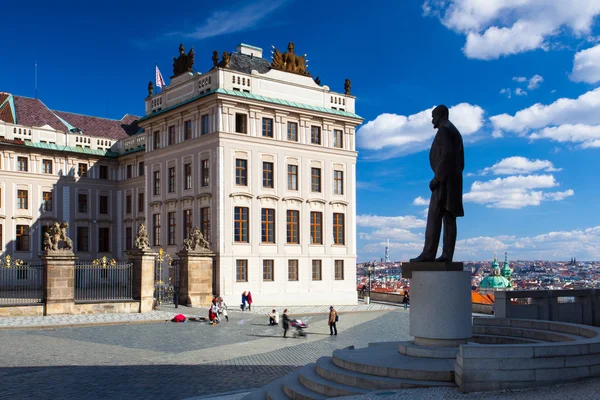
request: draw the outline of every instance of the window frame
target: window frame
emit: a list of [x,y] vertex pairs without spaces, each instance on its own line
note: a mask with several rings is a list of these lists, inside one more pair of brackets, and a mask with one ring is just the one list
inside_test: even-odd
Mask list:
[[108,215],[110,210],[109,197],[110,196],[104,195],[100,195],[98,199],[98,211],[99,215]]
[[311,240],[310,245],[323,245],[323,213],[319,211],[310,211],[310,232]]
[[236,186],[248,186],[248,160],[246,159],[236,159],[236,173],[235,178]]
[[193,128],[192,121],[191,119],[189,120],[184,121],[184,134],[183,139],[184,141],[191,140],[193,137]]
[[127,214],[131,214],[132,212],[133,207],[132,206],[132,194],[127,194],[126,196],[125,207],[126,211],[124,212]]
[[153,246],[160,246],[161,244],[160,236],[161,222],[161,214],[159,213],[154,213],[156,214],[152,214],[152,223],[153,239],[152,237],[153,242]]
[[344,280],[344,260],[334,260],[334,280]]
[[176,213],[177,212],[173,211],[167,213],[168,219],[168,231],[167,246],[175,245],[176,243]]
[[[300,210],[286,210],[286,244],[300,244],[300,231],[299,227],[300,217]],[[293,240],[295,235],[295,241]]]
[[153,193],[155,196],[159,196],[161,191],[160,180],[160,170],[155,170],[157,171],[153,171]]
[[333,147],[335,148],[339,148],[343,149],[344,148],[343,141],[343,130],[338,129],[334,129],[334,136]]
[[17,209],[24,210],[28,210],[28,190],[21,189],[17,189]]
[[176,134],[175,125],[172,125],[167,128],[168,130],[168,134],[167,145],[170,146],[176,144]]
[[20,172],[28,172],[28,157],[18,156],[17,159],[17,171]]
[[334,245],[338,245],[342,246],[345,245],[345,213],[333,213],[333,233]]
[[246,259],[236,259],[236,282],[248,282],[248,260]]
[[262,120],[262,137],[266,137],[273,138],[274,136],[274,122],[273,118],[263,117]]
[[[289,259],[288,262],[288,281],[299,281],[299,260],[295,259]],[[291,273],[293,270],[293,274]]]
[[160,132],[159,130],[153,132],[153,150],[160,149]]
[[247,134],[248,132],[248,117],[247,113],[242,113],[236,112],[235,115],[235,133]]
[[312,125],[311,128],[311,144],[320,145],[322,144],[322,142],[321,127],[319,126]]
[[210,163],[209,159],[205,159],[201,160],[201,179],[202,187],[208,187],[210,184]]
[[343,195],[344,193],[344,179],[343,174],[344,176],[344,171],[342,170],[334,170],[334,194],[339,195]]
[[81,177],[87,177],[88,175],[88,164],[86,163],[78,163],[78,176]]
[[101,253],[106,253],[111,251],[110,248],[110,228],[108,227],[98,227],[98,252]]
[[77,226],[76,232],[77,238],[77,243],[76,247],[78,252],[89,252],[89,227],[87,226]]
[[53,174],[53,161],[50,159],[42,159],[42,173],[47,174]]
[[31,228],[29,225],[17,224],[15,227],[16,238],[15,241],[15,251],[23,252],[27,252],[31,251]]
[[312,281],[322,281],[322,260],[318,259],[320,260],[311,260],[312,270]]
[[262,187],[265,188],[274,188],[274,164],[273,162],[263,161]]
[[86,193],[78,193],[78,213],[87,214],[89,211],[89,207],[88,194]]
[[[289,141],[293,141],[298,142],[298,123],[296,122],[288,121],[287,124],[287,140]],[[294,127],[294,129],[290,128]]]
[[210,119],[209,114],[205,114],[200,117],[201,123],[201,136],[205,135],[210,133]]
[[191,235],[191,234],[193,227],[193,216],[192,209],[184,209],[183,211],[182,209],[183,233],[183,239],[188,239]]
[[210,216],[211,218],[210,211],[210,207],[201,207],[200,210],[200,226],[201,232],[202,232],[205,239],[206,240],[210,243]]
[[316,193],[321,193],[322,191],[322,169],[320,168],[315,167],[311,167],[311,192]]
[[298,165],[294,164],[287,164],[288,170],[287,174],[288,178],[288,190],[292,190],[297,191],[298,189]]
[[269,208],[261,208],[261,243],[272,244],[276,244],[275,234],[276,236],[275,225],[275,209]]
[[53,202],[52,204],[53,196],[53,192],[51,191],[43,191],[42,194],[42,208],[43,212],[49,212],[53,211]]
[[176,191],[176,167],[169,167],[168,170],[168,193],[175,193]]
[[234,243],[249,243],[250,236],[249,233],[249,208],[247,207],[236,206],[234,209]]
[[192,164],[193,163],[187,163],[185,164],[184,165],[184,190],[191,190],[193,185]]
[[272,259],[265,259],[267,260],[263,260],[263,281],[268,282],[273,282],[274,280],[274,260]]

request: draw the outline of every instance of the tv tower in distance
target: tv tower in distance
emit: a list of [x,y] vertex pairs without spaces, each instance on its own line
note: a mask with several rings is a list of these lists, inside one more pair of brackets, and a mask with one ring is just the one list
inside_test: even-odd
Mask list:
[[390,249],[389,242],[389,238],[388,238],[386,243],[385,250],[385,256],[384,260],[386,264],[387,263],[391,262]]

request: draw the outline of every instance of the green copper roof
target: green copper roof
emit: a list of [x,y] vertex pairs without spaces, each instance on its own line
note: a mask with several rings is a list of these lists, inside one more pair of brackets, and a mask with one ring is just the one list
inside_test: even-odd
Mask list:
[[480,288],[508,288],[512,287],[512,286],[509,280],[502,276],[494,276],[490,275],[482,280],[480,284]]
[[116,157],[119,155],[116,153],[108,150],[90,149],[81,147],[61,146],[51,143],[44,143],[25,141],[24,145],[28,147],[57,151],[64,151],[97,156]]

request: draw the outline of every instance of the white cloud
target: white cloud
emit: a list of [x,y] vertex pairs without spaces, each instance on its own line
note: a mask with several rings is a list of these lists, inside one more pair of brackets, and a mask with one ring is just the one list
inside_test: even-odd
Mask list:
[[527,92],[520,88],[516,88],[514,92],[515,92],[515,95],[520,96],[526,96],[527,94]]
[[530,90],[534,90],[538,88],[544,80],[544,78],[540,75],[536,74],[536,75],[529,79],[527,88]]
[[[429,147],[432,139],[436,132],[431,123],[431,114],[432,108],[407,116],[387,113],[381,114],[375,119],[366,123],[357,131],[358,143],[359,147],[369,150],[384,150],[380,158],[385,158],[417,152]],[[482,126],[484,122],[484,110],[479,106],[462,103],[450,108],[450,120],[453,121],[464,137],[476,133]]]
[[574,125],[570,124],[566,124],[556,127],[548,127],[534,133],[529,136],[531,140],[548,139],[563,143],[568,142],[580,144],[582,148],[595,148],[600,147],[600,126],[597,125],[593,126],[578,124]]
[[364,240],[370,241],[377,240],[386,240],[388,239],[398,241],[418,241],[422,240],[422,235],[416,234],[407,229],[391,228],[386,227],[379,229],[377,229],[369,233],[363,232],[359,233],[359,237]]
[[550,40],[562,32],[585,40],[590,34],[594,19],[600,12],[600,3],[596,0],[579,0],[575,2],[550,0],[489,0],[485,1],[465,0],[425,0],[423,7],[424,14],[436,17],[449,29],[466,35],[466,43],[463,50],[467,57],[488,60],[538,49],[548,50],[551,45]]
[[414,216],[398,216],[392,217],[388,216],[366,215],[357,215],[357,226],[377,228],[388,228],[405,229],[420,228],[425,226],[426,222]]
[[424,199],[424,198],[420,196],[414,199],[412,204],[414,205],[421,206],[428,206],[430,200],[428,199]]
[[525,77],[513,77],[512,80],[518,82],[522,83],[527,81],[527,78]]
[[485,168],[481,171],[480,175],[486,175],[490,173],[494,175],[503,175],[526,174],[539,171],[553,172],[562,170],[560,169],[555,169],[551,161],[545,160],[532,160],[519,156],[514,156],[503,159],[497,163],[490,167]]
[[580,51],[574,55],[573,68],[570,78],[576,82],[583,82],[592,84],[600,81],[600,45],[596,45],[595,47],[590,48]]
[[512,96],[512,90],[509,88],[503,88],[500,90],[500,94],[504,94],[507,98],[511,98]]

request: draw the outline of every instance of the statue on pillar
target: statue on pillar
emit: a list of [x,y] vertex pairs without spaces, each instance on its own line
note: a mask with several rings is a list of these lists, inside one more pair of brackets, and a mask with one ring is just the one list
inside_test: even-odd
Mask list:
[[224,51],[222,55],[222,63],[224,68],[229,68],[229,63],[231,58],[230,54],[226,51]]
[[199,227],[194,227],[188,238],[184,240],[183,244],[182,251],[189,252],[210,251],[210,244],[204,237]]
[[271,64],[272,68],[283,71],[295,73],[307,76],[311,76],[307,69],[307,64],[306,55],[299,56],[295,54],[295,47],[293,42],[289,42],[288,47],[288,52],[282,53],[273,46],[273,57]]
[[351,93],[351,83],[350,79],[346,78],[345,81],[344,85],[345,95],[350,95]]
[[153,95],[154,90],[154,86],[152,81],[149,81],[148,86],[148,97],[152,97]]
[[149,240],[148,236],[147,231],[144,224],[142,223],[138,226],[138,230],[134,243],[134,248],[140,250],[149,250],[150,248]]
[[214,51],[213,52],[212,60],[213,62],[213,69],[218,67],[219,59],[218,51],[216,50]]
[[179,57],[177,58],[173,57],[174,62],[173,63],[173,71],[174,77],[188,72],[192,72],[193,70],[194,59],[195,53],[193,47],[186,56],[183,44],[180,44],[179,49]]
[[[72,251],[73,247],[73,241],[67,236],[68,222],[57,223],[59,222],[55,222],[44,234],[44,239],[43,243],[44,251],[57,251],[61,250],[68,251]],[[58,247],[60,242],[64,243],[63,244],[62,248]]]

